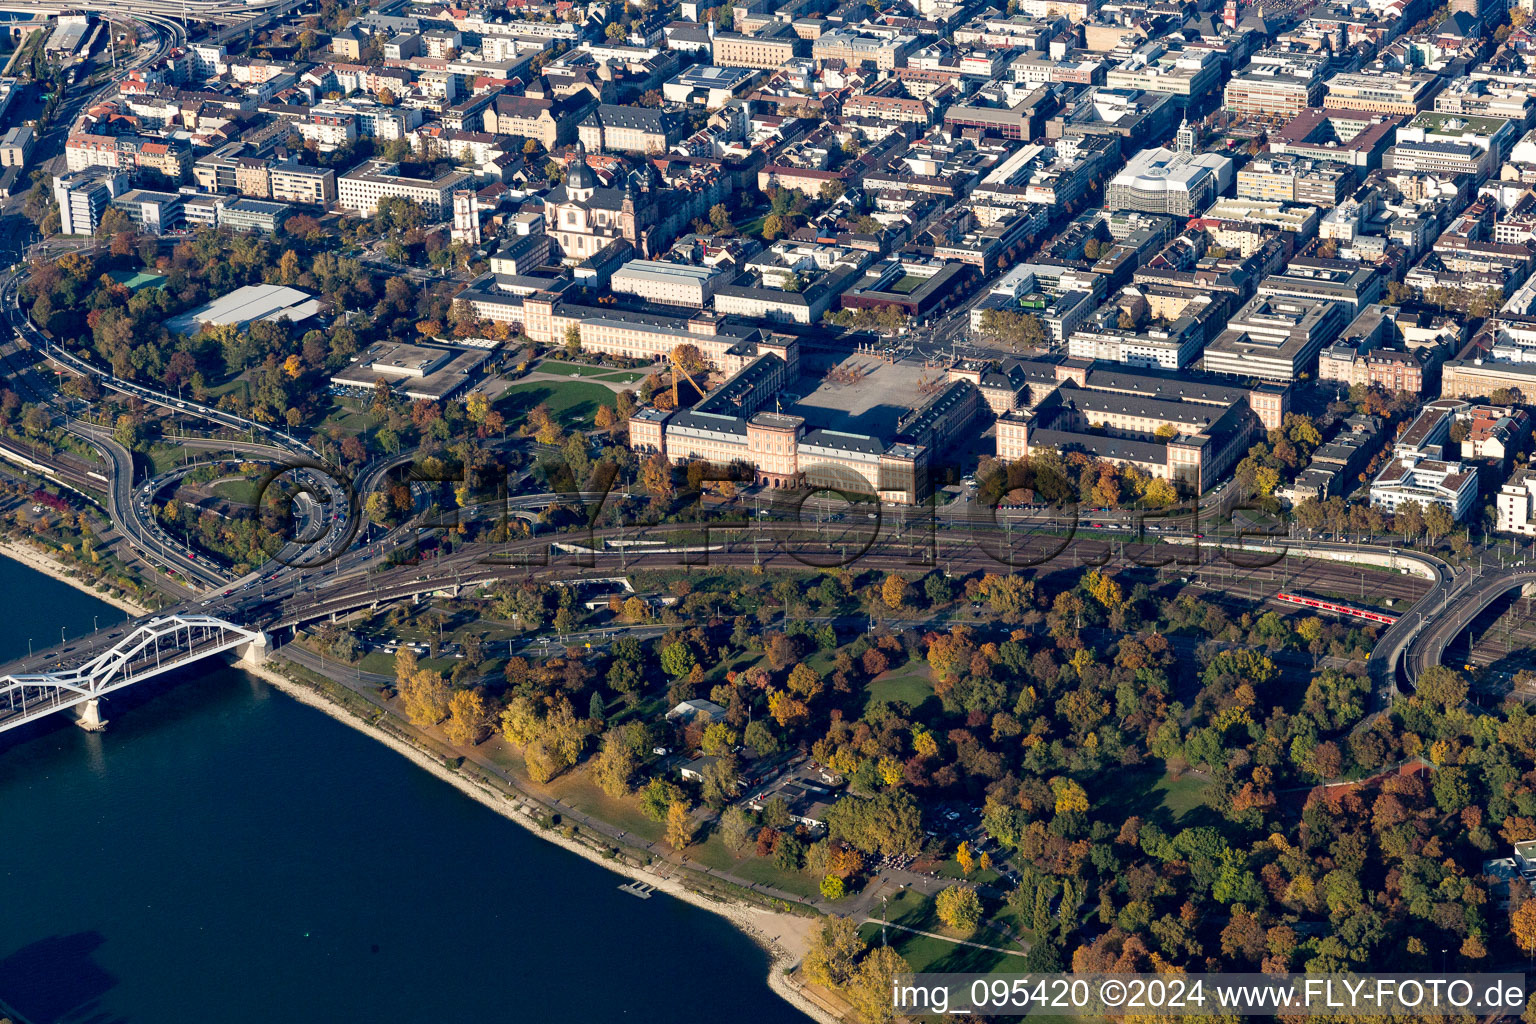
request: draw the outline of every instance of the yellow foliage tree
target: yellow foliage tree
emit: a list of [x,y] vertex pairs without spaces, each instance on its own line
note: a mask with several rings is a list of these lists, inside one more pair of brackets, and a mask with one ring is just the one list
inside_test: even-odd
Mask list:
[[400,694],[407,718],[413,724],[419,726],[430,726],[442,721],[448,712],[450,699],[449,691],[439,671],[421,668],[400,689]]
[[695,826],[687,805],[681,801],[675,801],[669,805],[666,818],[665,833],[666,841],[674,850],[681,851],[692,843],[695,830]]
[[485,732],[489,717],[483,697],[477,692],[470,690],[459,690],[453,694],[448,707],[449,718],[443,729],[450,742],[456,745],[472,745],[478,743]]

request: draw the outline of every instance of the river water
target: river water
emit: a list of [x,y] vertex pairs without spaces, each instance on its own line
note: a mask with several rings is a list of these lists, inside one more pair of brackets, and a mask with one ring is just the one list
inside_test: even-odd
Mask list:
[[[721,918],[661,895],[645,902],[616,890],[622,879],[534,837],[360,733],[232,668],[198,670],[103,703],[109,730],[89,735],[70,724],[36,725],[0,736],[0,1002],[32,1023],[165,1024],[591,1022],[729,1021],[803,1024],[806,1019],[766,988],[767,955]],[[52,644],[60,625],[73,638],[124,613],[15,562],[0,557],[0,661]]]

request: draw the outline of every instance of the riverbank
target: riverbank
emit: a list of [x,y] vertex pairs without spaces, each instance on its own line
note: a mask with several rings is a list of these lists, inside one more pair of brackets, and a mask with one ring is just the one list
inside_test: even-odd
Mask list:
[[521,797],[491,788],[447,767],[440,759],[363,718],[313,688],[290,679],[270,666],[252,666],[242,662],[237,666],[299,702],[313,708],[373,738],[461,792],[541,838],[623,877],[649,885],[675,898],[724,917],[760,945],[770,956],[769,987],[784,1000],[820,1024],[841,1024],[840,1020],[819,1006],[787,979],[786,972],[800,962],[808,948],[816,919],[771,910],[738,901],[708,898],[690,889],[680,877],[617,861],[541,822],[537,807]]
[[96,587],[78,574],[78,570],[33,547],[11,540],[0,540],[0,554],[126,612],[136,616],[146,614],[151,610],[129,599]]

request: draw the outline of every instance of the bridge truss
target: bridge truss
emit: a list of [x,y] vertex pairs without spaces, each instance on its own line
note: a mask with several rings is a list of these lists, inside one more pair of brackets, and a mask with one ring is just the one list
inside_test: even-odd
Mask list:
[[109,648],[77,666],[43,673],[0,675],[0,733],[50,714],[88,702],[121,688],[247,644],[265,646],[265,634],[211,616],[171,615],[152,619],[133,630]]

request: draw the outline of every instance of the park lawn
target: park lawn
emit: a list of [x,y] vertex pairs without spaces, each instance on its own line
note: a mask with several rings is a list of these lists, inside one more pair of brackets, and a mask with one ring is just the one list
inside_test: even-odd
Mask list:
[[546,404],[554,418],[563,426],[590,428],[599,405],[616,406],[617,397],[613,391],[602,385],[583,381],[547,382],[526,382],[514,385],[504,392],[498,402],[509,426],[521,425],[526,419],[527,413],[539,404]]
[[253,505],[256,497],[256,481],[244,478],[230,478],[215,482],[211,489],[214,494],[236,504]]
[[[885,930],[886,941],[908,964],[914,973],[940,972],[990,974],[995,973],[1022,973],[1022,958],[947,941],[942,939],[891,928]],[[880,945],[882,929],[878,923],[866,923],[859,928],[859,936],[870,946]]]
[[939,876],[947,879],[962,880],[970,884],[993,885],[1000,879],[999,873],[992,869],[982,870],[973,868],[972,872],[968,875],[964,873],[955,859],[951,858],[940,863],[936,869]]
[[[652,821],[641,812],[637,796],[620,799],[612,798],[601,790],[591,779],[589,770],[584,763],[537,788],[577,810],[615,826],[621,830],[650,842],[660,841],[664,834],[664,823]],[[525,770],[519,757],[515,770],[521,774]]]
[[1210,784],[1207,780],[1195,775],[1187,773],[1178,777],[1164,775],[1153,788],[1153,793],[1158,795],[1161,806],[1165,807],[1178,820],[1191,812],[1203,806],[1203,796]]
[[532,368],[536,371],[562,375],[583,377],[606,378],[609,374],[618,372],[615,368],[573,363],[559,360],[546,359],[541,361]]
[[1202,798],[1210,782],[1190,772],[1176,778],[1166,773],[1146,772],[1125,772],[1118,775],[1119,784],[1115,790],[1101,795],[1093,812],[1107,820],[1122,821],[1134,814],[1176,828],[1202,823],[1196,820],[1204,809]]
[[805,898],[819,898],[820,879],[813,879],[803,871],[786,872],[776,867],[771,857],[761,858],[754,855],[736,862],[731,869],[732,874],[748,881],[772,886]]
[[890,670],[869,683],[866,689],[867,695],[866,708],[876,703],[904,702],[914,708],[919,707],[934,694],[928,666],[916,663],[910,663],[900,668]]
[[633,371],[625,371],[621,370],[594,376],[595,379],[617,384],[631,384],[638,383],[645,379],[645,374]]
[[352,433],[364,433],[374,423],[374,419],[362,401],[351,397],[335,396],[331,408],[322,420],[324,424],[337,423],[346,431]]

